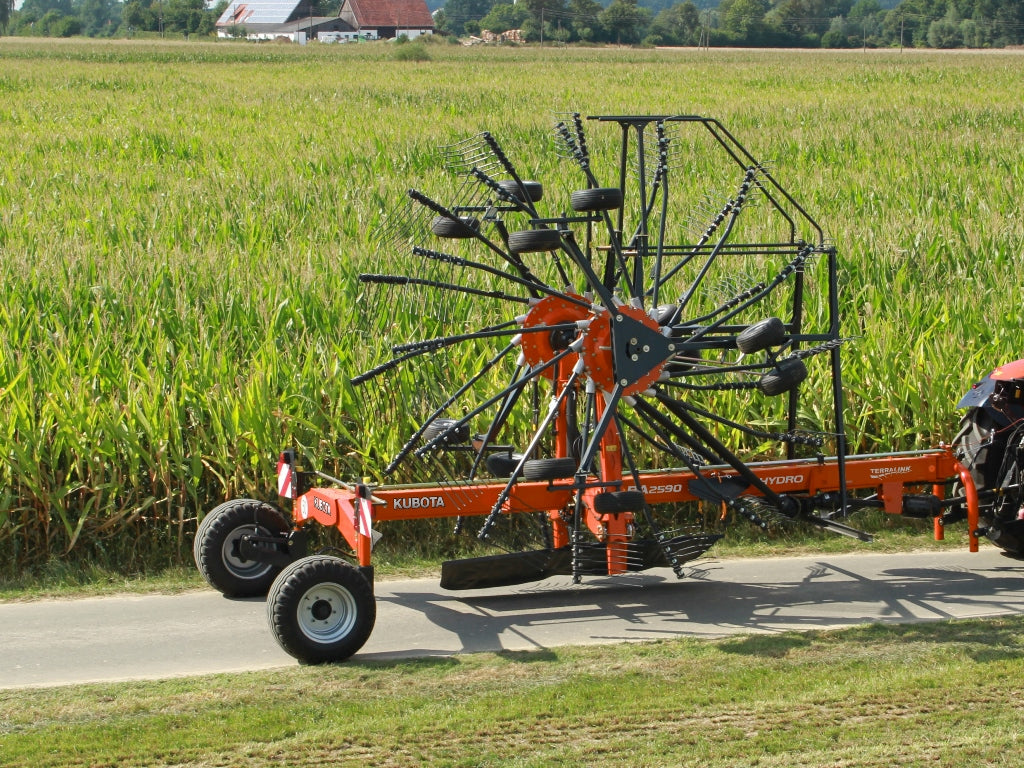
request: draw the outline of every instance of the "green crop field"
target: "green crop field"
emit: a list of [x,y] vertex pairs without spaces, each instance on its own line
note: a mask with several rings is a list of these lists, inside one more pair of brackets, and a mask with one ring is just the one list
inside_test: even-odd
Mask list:
[[[844,361],[847,425],[854,451],[895,450],[934,445],[956,433],[958,395],[995,365],[1020,357],[1022,215],[1024,58],[1008,53],[690,51],[496,48],[470,49],[434,44],[406,57],[384,43],[348,47],[0,40],[0,144],[7,155],[0,176],[0,560],[9,572],[68,555],[143,569],[186,560],[198,517],[216,503],[239,495],[273,497],[273,464],[280,448],[295,443],[323,470],[344,477],[371,476],[412,428],[402,377],[389,380],[391,411],[366,415],[347,378],[381,361],[367,337],[357,271],[380,271],[372,234],[408,188],[446,189],[438,148],[485,130],[492,131],[530,174],[559,186],[567,172],[550,148],[553,113],[682,113],[715,116],[760,159],[825,229],[841,260]],[[415,328],[414,307],[395,306],[389,322]]]

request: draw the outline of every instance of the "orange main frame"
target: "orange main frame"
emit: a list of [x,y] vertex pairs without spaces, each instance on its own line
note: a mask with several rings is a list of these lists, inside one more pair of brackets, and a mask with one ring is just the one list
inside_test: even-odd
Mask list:
[[[360,566],[371,565],[373,522],[488,515],[505,487],[504,481],[479,484],[372,486],[360,485],[347,488],[314,488],[294,499],[293,518],[298,529],[311,522],[337,528],[354,550]],[[846,487],[848,491],[872,489],[888,514],[902,514],[904,493],[909,486],[931,486],[931,493],[943,499],[948,482],[959,480],[965,492],[970,552],[978,551],[977,531],[979,520],[977,490],[968,470],[956,460],[948,446],[926,451],[848,457],[845,462]],[[749,463],[749,469],[777,494],[809,495],[840,492],[839,461],[834,458]],[[564,546],[569,542],[563,513],[575,502],[572,479],[543,482],[517,482],[502,509],[503,514],[546,512],[554,524],[554,547]],[[633,513],[597,513],[590,500],[597,491],[617,488],[588,488],[583,495],[586,523],[598,539],[609,543],[609,573],[621,572],[625,567],[612,544],[631,539]],[[645,471],[638,474],[647,504],[698,501],[688,488],[695,475],[686,469]],[[735,470],[725,467],[701,470],[705,478],[736,476]],[[942,539],[942,517],[935,517],[935,538]],[[633,482],[627,479],[619,490],[635,490]]]

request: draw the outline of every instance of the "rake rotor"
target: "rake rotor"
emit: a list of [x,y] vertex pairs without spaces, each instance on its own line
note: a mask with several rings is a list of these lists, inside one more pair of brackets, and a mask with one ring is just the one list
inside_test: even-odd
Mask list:
[[[684,467],[696,475],[687,491],[724,514],[764,525],[766,519],[816,519],[810,510],[777,493],[747,467],[747,460],[819,454],[827,442],[842,462],[843,452],[835,255],[818,226],[760,164],[714,119],[680,115],[561,117],[554,126],[555,153],[576,169],[582,183],[565,207],[546,211],[543,185],[524,176],[489,132],[443,149],[444,166],[456,185],[444,204],[415,189],[379,232],[381,252],[402,269],[362,274],[368,313],[391,316],[394,306],[416,307],[414,328],[381,323],[389,357],[354,378],[373,413],[392,413],[387,377],[417,382],[416,400],[402,405],[419,423],[384,466],[383,476],[472,488],[481,481],[504,483],[488,513],[474,526],[479,539],[495,543],[515,511],[517,483],[542,481],[572,489],[564,509],[536,510],[542,547],[528,566],[580,577],[667,564],[677,568],[710,547],[719,535],[678,521],[678,510],[657,510],[646,500],[659,468]],[[618,134],[618,164],[602,179],[591,156],[591,128]],[[827,394],[802,412],[798,388],[808,378]],[[709,189],[732,189],[730,195],[709,207]],[[704,208],[703,223],[692,238],[694,211]],[[734,479],[718,482],[715,468],[726,468]],[[694,164],[694,153],[718,159]]]

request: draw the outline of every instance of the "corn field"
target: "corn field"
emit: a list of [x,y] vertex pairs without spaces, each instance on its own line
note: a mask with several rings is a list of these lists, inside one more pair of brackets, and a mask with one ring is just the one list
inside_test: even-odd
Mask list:
[[[366,413],[348,377],[381,361],[355,274],[407,256],[375,252],[373,234],[407,189],[445,190],[438,149],[484,130],[493,132],[521,166],[559,195],[560,165],[550,150],[553,113],[698,114],[716,117],[759,158],[824,228],[840,254],[842,295],[847,430],[856,452],[923,448],[953,437],[960,394],[997,364],[1024,356],[1021,340],[1024,161],[1024,58],[1014,53],[692,51],[425,47],[429,55],[401,61],[387,44],[306,47],[231,43],[81,42],[0,39],[0,144],[8,157],[0,170],[0,568],[8,574],[57,558],[91,559],[139,570],[187,560],[197,521],[211,506],[238,495],[274,499],[274,463],[280,449],[294,444],[315,466],[340,477],[372,476],[417,425],[408,407],[424,382],[389,376],[386,412]],[[414,329],[423,321],[410,306],[394,306],[388,324]]]

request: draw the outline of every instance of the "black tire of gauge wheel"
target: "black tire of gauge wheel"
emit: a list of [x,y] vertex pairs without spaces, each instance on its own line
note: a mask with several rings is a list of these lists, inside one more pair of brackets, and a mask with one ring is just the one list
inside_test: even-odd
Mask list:
[[509,250],[514,254],[549,252],[556,250],[561,247],[562,242],[560,233],[553,229],[539,229],[514,232],[510,233],[508,239]]
[[597,188],[574,191],[570,197],[570,203],[573,210],[579,212],[595,212],[617,210],[623,206],[623,194],[621,189],[614,187],[612,188]]
[[524,480],[533,481],[542,481],[569,478],[574,476],[579,462],[572,458],[547,458],[530,460],[524,463],[522,475]]
[[315,555],[297,560],[282,571],[272,586],[267,601],[268,622],[273,635],[283,649],[303,664],[319,664],[345,661],[362,648],[369,637],[375,624],[376,610],[372,586],[354,566],[334,556]]

